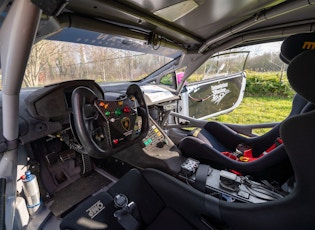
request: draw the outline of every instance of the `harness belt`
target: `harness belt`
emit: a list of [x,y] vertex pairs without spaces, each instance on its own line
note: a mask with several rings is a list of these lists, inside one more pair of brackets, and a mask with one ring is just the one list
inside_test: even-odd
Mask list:
[[209,174],[210,166],[208,165],[200,164],[196,172],[195,185],[195,187],[199,190],[205,193],[206,187],[207,178]]
[[266,150],[258,156],[257,157],[253,156],[253,153],[252,148],[243,144],[238,145],[235,152],[234,153],[230,152],[222,152],[222,154],[234,160],[239,161],[246,162],[250,162],[256,160],[261,157],[267,154],[277,147],[283,143],[282,139],[279,136],[275,141],[275,143],[273,144]]

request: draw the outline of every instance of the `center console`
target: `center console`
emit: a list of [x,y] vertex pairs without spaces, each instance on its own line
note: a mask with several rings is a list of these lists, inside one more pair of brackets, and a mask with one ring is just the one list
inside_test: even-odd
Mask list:
[[189,157],[181,166],[181,171],[179,175],[180,179],[184,180],[197,189],[230,202],[261,203],[282,198],[287,194],[281,188],[271,184],[266,181],[258,182],[252,180],[246,176],[242,176],[226,170],[218,170],[211,167],[211,166],[200,164],[200,162]]

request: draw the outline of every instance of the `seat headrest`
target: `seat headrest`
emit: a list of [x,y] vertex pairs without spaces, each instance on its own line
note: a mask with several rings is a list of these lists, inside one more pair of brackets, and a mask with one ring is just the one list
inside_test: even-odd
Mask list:
[[296,34],[289,37],[284,40],[281,46],[281,48],[280,59],[287,64],[289,64],[291,60],[299,54],[308,50],[315,49],[315,33],[304,33],[300,34]]
[[287,77],[293,89],[299,94],[307,100],[315,104],[315,50],[309,50],[301,53],[292,60],[289,65],[287,71]]

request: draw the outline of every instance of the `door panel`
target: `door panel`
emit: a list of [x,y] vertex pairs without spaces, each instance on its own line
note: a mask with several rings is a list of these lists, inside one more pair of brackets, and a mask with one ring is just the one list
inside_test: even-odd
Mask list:
[[212,57],[190,76],[185,83],[184,89],[181,94],[182,99],[179,103],[178,112],[184,115],[200,119],[205,119],[229,112],[236,108],[242,101],[246,84],[246,75],[244,71],[243,72],[246,60],[247,60],[248,52],[236,52],[231,53],[225,53]]

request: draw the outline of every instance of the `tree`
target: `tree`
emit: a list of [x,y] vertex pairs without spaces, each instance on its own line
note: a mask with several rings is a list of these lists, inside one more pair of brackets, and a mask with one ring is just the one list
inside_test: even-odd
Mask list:
[[60,43],[50,42],[44,40],[39,42],[33,46],[32,51],[29,58],[27,67],[25,72],[25,76],[23,82],[26,87],[37,87],[39,84],[44,82],[46,77],[47,77],[44,68],[51,66],[52,61],[52,57],[57,53],[59,48],[60,48]]
[[137,52],[94,46],[89,46],[81,44],[43,40],[34,45],[30,56],[24,79],[24,87],[35,87],[67,80],[82,79],[93,79],[97,81],[109,82],[114,81],[122,81],[139,80],[161,66],[170,60],[164,57],[151,55],[145,55]]

